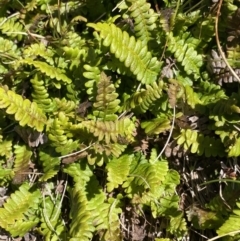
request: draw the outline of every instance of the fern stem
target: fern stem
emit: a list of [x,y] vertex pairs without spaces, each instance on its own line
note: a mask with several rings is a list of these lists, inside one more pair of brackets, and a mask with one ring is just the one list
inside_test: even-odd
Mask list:
[[1,26],[7,21],[12,18],[20,14],[20,12],[17,12],[13,14],[8,17],[1,22],[0,25]]
[[218,30],[218,24],[220,13],[221,8],[223,0],[220,0],[219,3],[218,7],[217,12],[215,23],[215,29],[216,41],[218,48],[220,54],[225,63],[234,77],[240,82],[240,79],[236,73],[229,64],[222,50],[219,39]]
[[176,114],[176,110],[174,106],[173,109],[173,118],[171,127],[169,135],[167,140],[162,150],[155,160],[154,162],[155,162],[160,158],[162,154],[165,150],[169,142],[172,135],[173,130],[175,122]]
[[240,230],[235,230],[237,231],[231,231],[233,232],[226,233],[222,235],[219,235],[213,238],[207,240],[209,241],[213,241],[221,238],[226,236],[230,236],[240,233]]
[[94,143],[81,150],[77,151],[73,153],[62,156],[59,157],[59,159],[65,158],[68,157],[73,156],[82,152],[88,149],[94,145],[96,143]]
[[64,187],[64,189],[62,193],[62,197],[61,198],[60,203],[59,203],[57,208],[58,208],[52,220],[54,221],[58,214],[60,210],[60,208],[62,205],[63,199],[65,195],[67,184],[68,183],[66,179],[66,181]]

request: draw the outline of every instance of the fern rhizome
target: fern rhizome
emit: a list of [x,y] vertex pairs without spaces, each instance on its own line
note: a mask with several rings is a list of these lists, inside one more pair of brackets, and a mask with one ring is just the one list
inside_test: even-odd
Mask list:
[[208,1],[152,0],[84,0],[60,1],[29,0],[19,1],[1,0],[0,5],[0,208],[0,234],[10,240],[55,240],[85,241],[96,240],[108,241],[135,240],[240,240],[240,211],[239,158],[240,152],[240,93],[239,89],[240,73],[239,63],[240,53],[239,37],[240,2],[233,0]]

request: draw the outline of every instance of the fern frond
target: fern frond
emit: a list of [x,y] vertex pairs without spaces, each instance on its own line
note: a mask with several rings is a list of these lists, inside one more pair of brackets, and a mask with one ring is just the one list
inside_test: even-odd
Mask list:
[[163,93],[162,93],[164,85],[163,81],[157,81],[159,82],[155,82],[150,85],[146,85],[146,89],[139,92],[134,93],[127,101],[127,109],[131,108],[136,110],[142,113],[144,113],[148,110],[150,109],[151,105],[153,105],[154,104],[156,100],[160,99],[162,97]]
[[94,134],[95,137],[98,137],[99,142],[104,140],[106,144],[109,144],[111,140],[115,143],[119,142],[118,141],[118,137],[121,136],[125,138],[128,142],[132,142],[133,140],[133,134],[135,130],[135,126],[133,122],[128,118],[124,118],[119,120],[113,121],[84,121],[82,122],[82,126],[86,128],[89,132]]
[[61,81],[65,84],[69,84],[73,81],[67,77],[62,70],[58,68],[47,64],[47,63],[39,61],[35,61],[29,58],[27,58],[25,59],[20,61],[20,63],[25,64],[32,65],[42,73],[45,74],[51,78],[56,80]]
[[23,35],[18,33],[23,31],[23,26],[20,22],[18,18],[14,17],[16,18],[11,17],[13,18],[0,18],[0,29],[2,33],[7,35],[8,36],[12,38],[18,37],[18,40],[21,40]]
[[130,10],[130,15],[134,20],[134,31],[136,35],[137,38],[142,41],[144,45],[146,45],[152,37],[151,36],[151,32],[156,28],[156,24],[155,23],[158,17],[156,13],[150,8],[151,6],[150,4],[145,1],[147,0],[127,0],[126,2],[131,4],[128,10],[129,12]]
[[16,173],[21,171],[25,171],[29,168],[29,164],[31,156],[32,156],[32,152],[24,145],[24,146],[15,145],[14,148],[15,149],[14,152],[15,156],[14,165],[13,171]]
[[189,86],[185,86],[185,97],[186,101],[190,107],[191,106],[194,109],[196,105],[201,103],[202,105],[202,103],[197,94],[197,93],[194,92],[193,88]]
[[16,121],[18,121],[21,126],[29,125],[27,126],[34,128],[40,132],[42,131],[46,122],[46,118],[41,109],[39,109],[36,103],[32,102],[31,102],[27,99],[23,100],[22,96],[17,94],[10,90],[0,87],[0,108],[7,108],[5,113],[11,114],[15,114],[14,118],[15,117]]
[[49,154],[43,151],[42,150],[39,154],[39,162],[43,167],[43,176],[41,176],[40,181],[46,181],[51,178],[55,176],[59,171],[60,165],[60,159],[57,157],[53,157]]
[[131,168],[128,179],[127,179],[121,187],[125,188],[127,193],[128,193],[129,197],[131,197],[135,194],[137,194],[143,192],[144,190],[151,193],[156,193],[156,190],[165,179],[166,176],[168,171],[168,166],[167,162],[155,162],[154,164],[146,162],[140,163],[136,163],[136,159],[135,161],[132,161]]
[[109,197],[108,202],[110,205],[108,212],[107,228],[104,233],[103,238],[105,240],[112,240],[121,241],[122,239],[121,235],[122,237],[120,226],[119,216],[122,212],[121,208],[119,207],[121,203],[120,204],[120,200],[114,198],[110,198]]
[[44,195],[42,203],[43,201],[41,212],[41,225],[37,230],[44,236],[45,240],[62,240],[66,239],[66,228],[60,214],[62,213],[58,211],[62,208],[58,205],[60,205],[60,201],[57,199],[53,200],[49,197],[50,196],[46,197]]
[[9,59],[17,59],[19,57],[20,53],[20,52],[17,46],[14,42],[4,38],[0,37],[0,53],[1,59],[6,61],[7,59],[9,62]]
[[32,85],[33,89],[33,91],[31,94],[33,98],[33,101],[37,103],[40,108],[45,112],[52,112],[55,107],[54,103],[53,102],[49,96],[48,92],[45,86],[44,81],[40,79],[40,74],[35,74],[33,78],[30,81]]
[[110,52],[116,55],[114,56],[126,65],[126,67],[130,68],[131,72],[135,75],[138,80],[145,84],[151,84],[156,80],[160,70],[160,64],[156,57],[152,58],[151,53],[147,50],[147,46],[140,40],[136,41],[134,37],[130,37],[126,31],[122,32],[120,28],[118,28],[113,24],[109,25],[105,23],[100,23],[94,24],[92,23],[87,25],[93,28],[97,31],[100,31],[100,35],[103,40],[103,45],[109,47],[110,45]]
[[5,156],[6,158],[10,158],[10,157],[12,154],[12,141],[4,140],[0,142],[0,156]]
[[123,183],[126,179],[128,175],[130,170],[130,166],[133,156],[134,155],[123,155],[119,158],[117,158],[110,160],[106,167],[107,171],[107,175],[108,175],[107,179],[108,181],[107,186],[107,190],[108,192],[112,192],[113,189],[116,188]]
[[60,98],[56,98],[54,99],[56,103],[57,109],[56,111],[59,112],[63,112],[67,115],[70,116],[75,117],[75,112],[77,105],[77,103],[73,101],[70,101],[65,98],[59,99]]
[[183,129],[182,129],[180,134],[177,138],[177,142],[179,145],[183,145],[184,149],[186,150],[190,149],[191,153],[198,153],[196,154],[201,155],[205,154],[206,157],[214,156],[224,156],[225,152],[225,149],[223,144],[220,139],[216,139],[212,137],[206,136],[205,136],[197,131],[188,129],[187,130]]
[[116,92],[114,85],[110,82],[110,79],[106,76],[104,72],[102,72],[100,76],[100,79],[97,85],[97,94],[95,103],[93,105],[94,109],[93,110],[93,114],[97,117],[102,119],[106,121],[111,120],[115,120],[117,119],[117,115],[113,115],[118,111],[119,107],[120,100],[117,99],[118,95]]
[[88,79],[90,80],[86,82],[85,85],[88,89],[87,90],[87,94],[89,95],[89,99],[92,100],[95,95],[96,91],[97,93],[96,86],[100,79],[100,73],[101,73],[100,69],[96,66],[85,65],[83,66],[86,71],[83,74],[83,76]]
[[171,128],[171,124],[168,118],[167,119],[165,115],[164,117],[161,117],[153,119],[150,121],[146,121],[141,123],[141,126],[144,130],[145,128],[145,133],[149,135],[155,134],[159,134],[168,130]]
[[30,212],[38,208],[39,200],[41,199],[41,195],[39,190],[34,191],[30,191],[30,186],[27,184],[23,184],[19,189],[19,190],[12,194],[5,204],[4,202],[4,207],[0,209],[0,226],[9,232],[14,236],[22,236],[24,235],[39,222],[38,217]]
[[176,59],[184,68],[184,69],[188,75],[193,74],[197,80],[200,76],[200,68],[203,64],[202,56],[198,54],[194,48],[187,41],[186,37],[189,37],[184,35],[181,37],[174,37],[172,33],[169,33],[168,38],[168,50],[172,53],[173,53]]
[[32,44],[26,48],[25,48],[23,52],[23,56],[26,58],[30,58],[34,59],[38,56],[39,56],[45,59],[49,64],[53,66],[54,64],[53,58],[54,54],[54,51],[49,46],[47,47],[42,43],[35,43],[33,44]]
[[71,212],[72,220],[70,225],[70,229],[69,233],[70,237],[70,241],[80,240],[85,241],[89,241],[92,237],[95,229],[92,223],[91,212],[92,211],[87,210],[88,201],[86,195],[84,191],[81,187],[74,187],[71,193],[71,204],[72,202],[71,208]]
[[59,111],[57,119],[56,117],[49,126],[48,136],[50,141],[52,141],[51,145],[55,148],[56,152],[63,154],[67,154],[72,152],[74,150],[78,149],[79,143],[79,142],[69,138],[67,135],[66,130],[68,131],[71,127],[71,122],[70,122],[68,117],[65,116],[64,112],[60,112]]

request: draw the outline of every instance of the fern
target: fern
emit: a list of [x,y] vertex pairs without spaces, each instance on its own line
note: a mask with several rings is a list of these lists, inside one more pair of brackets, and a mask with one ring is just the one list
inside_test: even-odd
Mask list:
[[58,113],[59,112],[63,112],[69,116],[74,117],[75,117],[75,112],[77,104],[75,101],[68,101],[67,99],[63,98],[64,99],[55,98],[54,100],[56,103]]
[[174,37],[172,33],[169,33],[168,38],[168,50],[172,53],[173,53],[176,59],[184,68],[184,69],[188,75],[193,74],[197,80],[200,76],[199,68],[203,65],[203,61],[201,56],[199,55],[198,54],[190,44],[186,42],[187,40],[188,35],[184,35],[180,38]]
[[97,94],[95,103],[93,105],[94,109],[93,110],[93,114],[97,117],[106,121],[109,120],[117,120],[117,116],[113,114],[116,113],[119,108],[119,106],[118,106],[120,102],[117,98],[118,94],[116,94],[114,85],[110,82],[109,78],[102,72],[100,76],[100,79],[97,85]]
[[146,134],[150,135],[155,134],[159,134],[165,131],[170,129],[171,128],[170,121],[164,116],[165,117],[161,117],[154,119],[153,119],[150,121],[145,121],[141,123],[141,127],[144,129],[145,129]]
[[20,40],[22,39],[22,35],[19,33],[21,33],[23,29],[23,25],[19,22],[19,19],[15,18],[11,17],[13,18],[0,18],[0,29],[2,33],[7,35],[13,38],[18,37],[18,40]]
[[92,100],[94,95],[95,95],[96,91],[96,85],[99,81],[100,79],[100,69],[98,67],[94,67],[89,65],[84,65],[84,69],[86,70],[83,74],[83,76],[88,79],[90,80],[86,82],[85,85],[88,89],[87,90],[87,94],[91,97],[88,99]]
[[224,151],[224,147],[221,141],[221,140],[213,138],[208,136],[204,136],[203,134],[200,134],[195,130],[186,129],[188,130],[181,129],[181,134],[177,137],[177,143],[180,145],[184,144],[183,145],[184,149],[188,150],[189,148],[192,153],[198,153],[196,154],[201,155],[206,154],[204,155],[208,157],[211,156],[224,156],[225,152]]
[[15,114],[15,119],[20,122],[18,123],[22,126],[28,125],[29,126],[33,128],[35,128],[40,132],[42,131],[46,122],[46,117],[38,107],[36,103],[32,102],[32,103],[27,99],[23,100],[22,96],[19,95],[10,90],[8,90],[4,88],[0,88],[0,108],[7,108],[5,113],[11,114]]
[[100,31],[100,35],[103,40],[104,38],[103,45],[106,46],[110,46],[110,52],[116,55],[114,56],[126,65],[126,67],[130,68],[131,72],[135,75],[137,79],[143,83],[150,84],[154,82],[157,78],[160,68],[160,64],[156,58],[152,58],[150,51],[149,53],[146,46],[142,41],[138,40],[136,41],[134,37],[129,37],[128,32],[123,32],[113,24],[109,25],[105,23],[91,24],[93,23],[87,25],[93,28],[97,31]]
[[137,38],[142,41],[145,45],[152,39],[151,32],[156,28],[156,24],[155,23],[158,17],[156,13],[150,8],[150,4],[148,2],[147,4],[145,0],[126,0],[128,1],[126,2],[131,4],[128,10],[130,11],[130,15],[134,20],[134,31],[136,35]]
[[61,209],[59,200],[54,200],[54,201],[49,197],[43,197],[42,211],[41,214],[41,225],[39,229],[38,227],[38,232],[39,232],[44,236],[45,240],[57,240],[66,239],[66,229],[64,225],[63,221],[61,218],[59,210]]
[[98,137],[98,141],[103,141],[103,139],[106,144],[109,144],[111,140],[112,141],[116,143],[118,142],[118,137],[120,136],[124,137],[127,141],[132,142],[133,140],[133,136],[135,129],[134,123],[128,118],[124,118],[119,120],[113,121],[84,121],[82,122],[82,126],[86,128],[89,132],[94,134],[94,136]]
[[27,184],[23,184],[19,189],[19,190],[12,194],[5,204],[4,202],[4,207],[0,209],[0,226],[12,234],[14,237],[19,236],[24,236],[26,232],[27,232],[36,225],[40,221],[34,213],[34,210],[38,209],[39,200],[41,197],[39,189],[32,192],[28,189],[31,187]]
[[46,181],[51,178],[53,177],[58,173],[59,169],[60,162],[59,158],[55,157],[53,157],[49,154],[42,151],[41,151],[39,155],[39,162],[43,167],[43,176],[41,176],[40,180],[42,181]]
[[55,106],[49,96],[48,92],[46,88],[43,80],[40,80],[41,76],[39,74],[35,74],[35,76],[30,80],[33,87],[32,98],[33,96],[33,101],[37,103],[40,108],[45,112],[52,112],[55,107]]
[[[42,73],[45,74],[51,78],[54,79],[58,80],[59,82],[61,81],[65,84],[70,84],[72,81],[64,74],[63,70],[61,70],[58,68],[51,66],[44,62],[38,61],[33,61],[32,59],[28,58],[25,59],[20,61],[20,63],[25,64],[32,65],[36,68]],[[58,83],[56,83],[55,86],[60,89],[61,85]]]
[[69,120],[69,118],[65,116],[63,112],[59,112],[58,117],[59,118],[55,118],[49,126],[48,136],[52,143],[51,144],[54,148],[55,146],[55,150],[60,153],[65,154],[71,153],[72,151],[77,149],[79,144],[78,141],[76,141],[70,138],[68,138],[66,131],[67,130],[71,129],[71,122],[67,121]]
[[0,156],[5,156],[6,158],[10,158],[12,154],[12,141],[4,140],[0,142]]
[[28,171],[29,167],[30,159],[32,155],[32,152],[24,146],[19,146],[15,145],[14,147],[15,149],[14,153],[15,155],[14,166],[13,170],[17,176],[18,172],[19,173],[26,171]]
[[162,93],[164,85],[163,81],[162,81],[157,82],[159,83],[155,82],[150,85],[146,85],[146,89],[144,89],[140,91],[135,93],[127,100],[126,105],[126,109],[135,109],[140,112],[143,113],[150,109],[150,108],[156,101],[162,97],[163,93]]
[[122,155],[120,158],[111,160],[106,166],[108,178],[107,191],[110,192],[115,188],[116,188],[123,183],[126,179],[129,173],[130,169],[131,159],[133,158],[133,154],[132,156]]
[[25,58],[33,58],[33,59],[39,56],[45,59],[50,65],[54,65],[53,57],[54,55],[54,51],[49,46],[48,48],[42,43],[37,44],[35,43],[36,44],[31,44],[29,47],[25,48],[23,54]]
[[70,233],[69,231],[70,239],[68,240],[73,241],[78,240],[87,241],[92,238],[92,234],[94,230],[94,225],[93,227],[91,216],[91,212],[87,210],[87,200],[86,195],[84,191],[81,187],[76,187],[72,190],[71,195],[71,211],[72,221],[70,225]]

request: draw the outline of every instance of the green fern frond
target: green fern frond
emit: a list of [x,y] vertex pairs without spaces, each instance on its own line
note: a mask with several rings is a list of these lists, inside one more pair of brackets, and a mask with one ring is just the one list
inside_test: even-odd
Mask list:
[[56,111],[59,112],[64,112],[66,115],[74,117],[75,115],[75,111],[77,107],[77,103],[71,100],[72,101],[70,101],[65,98],[59,99],[60,98],[56,98],[54,99],[56,103],[57,109]]
[[49,197],[50,196],[46,197],[44,195],[42,203],[41,216],[41,224],[39,228],[37,228],[38,232],[42,234],[47,241],[54,240],[63,240],[67,238],[66,232],[66,228],[63,221],[61,217],[61,212],[58,210],[61,210],[60,203],[61,202],[57,199],[53,200]]
[[80,240],[85,241],[89,241],[92,237],[95,229],[92,223],[91,211],[87,210],[88,201],[86,195],[86,194],[82,188],[78,185],[79,186],[72,189],[71,194],[71,213],[72,221],[71,221],[69,234],[70,236],[70,241]]
[[163,116],[163,117],[156,118],[151,120],[152,121],[146,121],[141,123],[141,126],[144,130],[145,128],[145,133],[149,135],[158,134],[159,134],[168,130],[171,128],[171,123],[168,118],[165,117],[167,116]]
[[39,221],[37,217],[33,212],[38,208],[39,200],[41,199],[41,195],[39,190],[34,191],[30,191],[30,186],[27,184],[23,184],[19,189],[19,190],[12,194],[5,204],[4,202],[4,207],[0,209],[0,226],[9,232],[14,236],[23,236],[32,228],[36,225]]
[[64,172],[71,176],[73,178],[74,182],[79,184],[80,186],[85,187],[90,180],[90,179],[93,174],[93,173],[89,165],[85,162],[80,162],[82,163],[73,163],[69,165],[64,168]]
[[121,203],[119,199],[117,198],[110,198],[109,197],[108,202],[110,205],[108,212],[108,226],[103,235],[103,240],[113,240],[120,241],[122,240],[122,236],[120,226],[119,216],[122,212],[121,208],[119,207]]
[[[47,64],[47,63],[39,61],[35,61],[29,58],[27,58],[25,59],[20,61],[20,63],[25,64],[32,65],[42,73],[45,74],[51,78],[56,80],[61,81],[65,84],[69,84],[73,81],[70,79],[64,74],[63,70],[53,66]],[[58,85],[55,87],[59,87]]]
[[198,54],[196,50],[194,48],[190,43],[187,43],[187,41],[186,37],[188,37],[188,35],[184,35],[181,37],[174,37],[172,33],[169,33],[168,38],[168,50],[172,53],[173,53],[176,59],[184,68],[184,69],[188,75],[193,74],[197,80],[200,76],[200,68],[203,64],[202,56]]
[[45,84],[43,80],[41,80],[40,74],[35,74],[33,78],[30,81],[32,85],[33,89],[32,95],[33,99],[33,101],[37,103],[40,108],[45,112],[52,112],[55,107],[54,103],[53,102],[49,96],[48,90],[46,89]]
[[97,84],[97,94],[95,102],[93,105],[94,109],[93,110],[93,114],[97,117],[102,119],[106,121],[111,120],[115,120],[117,119],[117,115],[113,115],[118,111],[119,107],[120,100],[117,99],[118,95],[116,92],[114,85],[110,82],[110,79],[106,76],[104,72],[102,72],[100,76],[100,80]]
[[189,106],[190,106],[194,109],[196,105],[201,103],[202,104],[201,100],[199,99],[198,94],[194,92],[193,88],[189,86],[185,86],[185,99]]
[[41,151],[39,154],[39,165],[40,163],[43,167],[43,176],[41,176],[40,181],[46,181],[51,178],[55,176],[59,171],[60,165],[60,159],[57,157],[53,157],[49,154],[45,152]]
[[8,36],[12,38],[18,37],[18,40],[21,40],[23,35],[19,33],[23,31],[23,25],[22,25],[17,17],[13,17],[11,18],[0,18],[0,29],[2,33],[7,35]]
[[32,102],[31,102],[27,99],[23,99],[22,96],[17,94],[10,90],[0,87],[0,108],[7,108],[6,113],[10,114],[14,114],[15,120],[20,122],[18,123],[22,126],[28,125],[30,127],[34,128],[40,132],[43,130],[44,126],[46,123],[46,118],[41,109],[39,109],[36,103]]
[[107,175],[108,175],[107,179],[108,181],[107,186],[107,190],[108,192],[112,192],[113,189],[116,188],[123,183],[126,179],[128,175],[130,170],[130,166],[133,156],[134,155],[123,155],[119,158],[117,158],[110,160],[106,167],[107,171]]
[[95,137],[98,137],[99,142],[104,140],[106,144],[109,144],[112,140],[112,142],[117,143],[118,141],[118,137],[122,137],[126,139],[128,142],[132,142],[134,140],[133,138],[133,134],[135,131],[135,126],[133,122],[128,118],[124,118],[119,120],[113,121],[84,121],[82,122],[82,126],[86,128],[89,132],[94,134]]
[[147,50],[147,46],[140,40],[136,41],[134,37],[130,37],[126,31],[122,32],[120,28],[118,28],[113,24],[109,25],[105,23],[100,23],[94,24],[92,23],[87,25],[93,28],[97,31],[100,31],[100,35],[103,40],[103,45],[109,47],[110,45],[110,52],[116,55],[114,56],[126,65],[126,67],[130,68],[131,72],[135,75],[138,80],[145,84],[151,84],[156,80],[160,70],[160,64],[156,57],[152,58],[151,53]]
[[130,15],[134,20],[134,31],[136,35],[136,37],[142,41],[145,45],[152,39],[151,32],[156,28],[156,24],[155,23],[158,17],[156,13],[150,8],[151,6],[150,4],[145,1],[147,0],[127,0],[126,2],[131,4],[128,10],[129,12],[130,10]]
[[99,83],[100,77],[100,73],[101,73],[100,69],[96,66],[85,65],[83,66],[86,71],[83,74],[84,77],[90,80],[86,82],[85,85],[87,88],[87,94],[89,95],[89,99],[92,100],[94,97],[96,92],[97,92],[96,88],[98,81]]
[[54,54],[54,52],[51,47],[47,47],[42,43],[36,43],[32,44],[26,48],[25,48],[23,52],[23,56],[26,58],[30,58],[34,59],[39,56],[45,59],[49,64],[53,66],[54,64],[53,58]]
[[168,166],[167,162],[160,161],[153,163],[143,162],[138,164],[135,159],[135,161],[132,161],[131,168],[128,179],[127,179],[121,187],[125,188],[130,198],[131,197],[135,194],[138,194],[145,191],[150,192],[150,193],[155,195],[156,191],[164,180],[165,180],[168,170]]
[[[78,149],[79,143],[78,141],[74,141],[73,139],[69,138],[67,134],[68,134],[67,131],[70,130],[72,125],[67,116],[65,116],[64,112],[60,112],[59,111],[57,119],[56,117],[49,126],[48,136],[52,146],[55,147],[56,152],[63,154],[67,154],[70,153],[75,150]],[[71,134],[70,137],[72,136]]]
[[226,99],[227,97],[226,95],[219,85],[216,85],[207,81],[205,81],[201,83],[200,86],[202,89],[202,93],[204,93],[201,97],[200,99],[202,104],[206,105],[210,103],[214,103],[218,101],[219,100]]
[[10,158],[10,157],[12,154],[12,141],[4,140],[0,142],[0,156],[5,156],[6,158]]
[[183,145],[184,149],[186,150],[190,149],[191,153],[198,153],[196,154],[201,155],[205,154],[206,157],[214,156],[224,156],[225,152],[224,150],[225,150],[224,146],[220,139],[216,139],[212,137],[206,136],[205,136],[197,131],[188,129],[187,130],[183,129],[182,129],[180,134],[177,138],[177,142],[179,145]]
[[4,38],[0,37],[0,55],[2,60],[6,61],[13,60],[18,58],[20,54],[19,48],[17,46],[14,42]]
[[152,83],[151,85],[146,85],[146,89],[142,90],[139,92],[134,93],[127,101],[127,109],[132,108],[130,109],[135,109],[140,112],[143,113],[144,113],[151,108],[150,107],[154,104],[156,100],[160,99],[162,97],[163,93],[162,93],[164,85],[164,82],[160,80],[160,81]]
[[32,156],[32,153],[29,148],[28,149],[25,145],[23,146],[15,145],[14,148],[15,149],[14,152],[15,155],[14,166],[13,170],[15,173],[20,171],[22,170],[26,171],[28,169],[31,156]]
[[179,211],[175,213],[170,219],[169,225],[168,229],[170,233],[175,235],[180,238],[181,238],[186,234],[187,230],[187,224],[185,219],[183,215],[183,212]]

